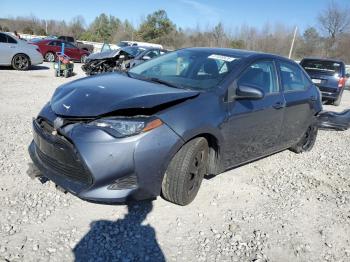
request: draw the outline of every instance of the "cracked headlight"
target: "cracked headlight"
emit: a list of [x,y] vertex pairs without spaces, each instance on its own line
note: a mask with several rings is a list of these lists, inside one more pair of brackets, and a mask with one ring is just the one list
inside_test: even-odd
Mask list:
[[101,129],[105,131],[113,136],[118,138],[130,136],[134,135],[151,130],[158,127],[164,123],[160,119],[156,118],[148,119],[137,119],[115,118],[102,118],[91,122],[86,125],[93,126]]

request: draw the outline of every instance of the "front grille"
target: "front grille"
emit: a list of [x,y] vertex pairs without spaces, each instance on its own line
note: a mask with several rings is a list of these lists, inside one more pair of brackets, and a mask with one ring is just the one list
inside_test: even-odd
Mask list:
[[73,166],[61,163],[58,161],[52,158],[40,151],[40,149],[37,149],[37,154],[41,161],[48,167],[61,175],[62,175],[86,184],[91,184],[91,178],[86,172],[83,166],[81,165],[77,165]]
[[37,155],[41,162],[50,169],[54,171],[58,174],[80,182],[86,184],[92,184],[92,178],[90,174],[86,169],[80,159],[77,153],[75,152],[74,147],[70,142],[63,138],[58,135],[51,135],[45,130],[34,120],[33,124],[34,128],[34,140],[36,145],[36,149]]

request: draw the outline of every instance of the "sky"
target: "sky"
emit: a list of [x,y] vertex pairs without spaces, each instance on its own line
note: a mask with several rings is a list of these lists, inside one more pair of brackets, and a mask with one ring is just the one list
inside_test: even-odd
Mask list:
[[[273,25],[279,23],[289,26],[297,26],[302,30],[309,26],[313,26],[317,27],[317,16],[319,12],[325,9],[331,0],[230,0],[151,0],[153,1],[139,0],[124,1],[116,0],[62,0],[58,1],[40,0],[0,0],[0,18],[4,18],[20,16],[28,16],[33,15],[42,19],[52,19],[69,21],[73,17],[79,15],[83,16],[88,25],[95,17],[102,13],[113,15],[122,20],[128,19],[135,27],[149,14],[159,9],[163,9],[167,11],[168,16],[178,27],[187,28],[195,28],[198,26],[202,29],[208,27],[212,27],[219,22],[223,23],[225,27],[233,29],[243,24],[260,28],[267,24]],[[334,0],[341,6],[350,8],[350,0]]]

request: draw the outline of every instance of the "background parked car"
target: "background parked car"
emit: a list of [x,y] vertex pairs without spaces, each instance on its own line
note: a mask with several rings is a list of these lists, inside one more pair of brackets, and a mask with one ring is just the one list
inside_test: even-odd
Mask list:
[[74,45],[79,48],[87,51],[91,53],[94,51],[94,46],[89,44],[85,44],[81,42],[77,41],[76,40],[74,37],[70,36],[59,36],[57,39],[68,42]]
[[167,50],[151,47],[127,46],[117,50],[103,51],[105,52],[91,54],[86,60],[86,63],[81,67],[86,73],[87,75],[91,75],[105,72],[120,71],[126,71],[133,67],[146,61],[154,58],[164,54],[168,52]]
[[146,42],[129,41],[121,41],[116,45],[120,47],[135,46],[152,47],[154,48],[163,49],[163,46],[159,44],[150,43]]
[[317,85],[320,90],[322,94],[322,99],[332,102],[335,106],[339,106],[341,101],[342,95],[345,88],[346,82],[349,75],[346,74],[345,65],[343,61],[330,59],[310,58],[304,58],[300,63],[301,65],[307,72],[312,79],[316,86]]
[[46,61],[51,62],[55,61],[57,52],[61,52],[61,47],[63,42],[65,45],[65,54],[71,58],[72,60],[77,61],[84,63],[86,59],[89,55],[90,53],[87,51],[79,48],[70,43],[55,39],[45,39],[40,41],[32,42],[32,44],[38,46],[41,53],[44,57]]
[[0,65],[8,66],[12,66],[15,70],[27,70],[31,65],[35,65],[43,63],[43,57],[40,52],[38,48],[34,46],[29,44],[25,41],[20,40],[15,38],[8,33],[0,32]]

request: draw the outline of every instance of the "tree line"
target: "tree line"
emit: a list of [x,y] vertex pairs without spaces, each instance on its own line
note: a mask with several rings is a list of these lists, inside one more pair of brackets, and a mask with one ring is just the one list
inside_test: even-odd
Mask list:
[[[114,15],[100,14],[88,26],[82,16],[75,17],[70,21],[46,20],[40,19],[34,16],[0,19],[0,31],[16,31],[21,33],[41,35],[71,35],[81,40],[112,43],[116,43],[122,40],[131,40],[158,43],[169,49],[175,49],[192,46],[224,47],[253,50],[278,54],[284,56],[288,55],[295,28],[278,23],[272,25],[268,23],[259,28],[245,24],[228,28],[221,23],[204,29],[199,26],[192,28],[181,28],[171,21],[165,10],[158,10],[146,16],[136,28],[128,19],[123,21]],[[350,63],[350,10],[332,1],[318,16],[316,21],[317,27],[309,27],[302,31],[298,30],[292,55],[293,59],[300,59],[306,56],[317,56],[338,58]]]

